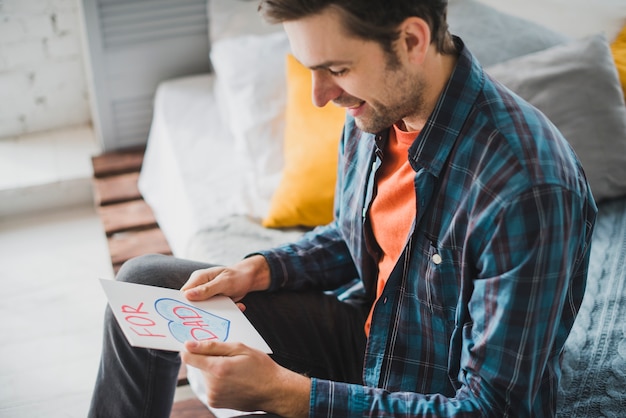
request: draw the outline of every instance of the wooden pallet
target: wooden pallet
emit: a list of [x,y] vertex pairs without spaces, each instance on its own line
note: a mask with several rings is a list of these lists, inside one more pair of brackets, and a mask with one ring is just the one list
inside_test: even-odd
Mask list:
[[149,253],[172,254],[171,250],[165,237],[158,226],[152,210],[143,199],[139,191],[137,184],[143,159],[144,148],[135,148],[122,151],[107,153],[92,158],[94,176],[93,181],[94,199],[97,210],[102,222],[107,239],[113,269],[115,273],[125,261],[136,256]]
[[170,418],[215,418],[215,415],[210,412],[199,400],[194,398],[192,399],[182,400],[174,403],[170,416]]
[[[140,194],[137,184],[144,154],[144,147],[101,154],[92,158],[94,201],[106,235],[113,269],[116,273],[123,263],[129,259],[143,254],[156,253],[171,255],[171,250],[164,235],[160,229],[152,211]],[[194,398],[175,402],[170,418],[216,418],[199,400]],[[186,367],[181,367],[178,378],[178,386],[187,385]]]

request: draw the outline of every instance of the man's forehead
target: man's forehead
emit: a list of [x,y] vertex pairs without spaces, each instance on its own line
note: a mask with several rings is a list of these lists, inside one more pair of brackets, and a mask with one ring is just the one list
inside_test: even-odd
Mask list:
[[284,27],[290,42],[292,53],[303,65],[311,69],[321,69],[333,66],[347,65],[353,62],[361,47],[368,42],[362,39],[347,35],[345,30],[341,27],[335,16],[329,16],[325,14],[314,16],[299,20],[284,22]]

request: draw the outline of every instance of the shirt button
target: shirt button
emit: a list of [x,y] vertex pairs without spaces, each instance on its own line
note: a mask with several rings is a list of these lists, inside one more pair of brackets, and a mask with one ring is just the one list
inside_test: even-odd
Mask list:
[[437,265],[441,264],[442,260],[442,257],[438,254],[434,254],[432,257],[432,259],[433,263]]

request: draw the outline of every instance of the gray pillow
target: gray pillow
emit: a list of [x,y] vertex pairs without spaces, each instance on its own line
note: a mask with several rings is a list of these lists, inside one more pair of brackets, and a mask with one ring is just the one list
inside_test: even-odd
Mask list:
[[448,20],[450,32],[462,38],[465,44],[481,63],[485,67],[517,57],[548,48],[567,41],[569,38],[528,20],[507,14],[474,0],[450,0],[448,8]]
[[603,34],[561,45],[487,68],[487,72],[543,112],[560,130],[578,155],[584,168],[596,201],[626,195],[626,107],[617,72],[608,43]]

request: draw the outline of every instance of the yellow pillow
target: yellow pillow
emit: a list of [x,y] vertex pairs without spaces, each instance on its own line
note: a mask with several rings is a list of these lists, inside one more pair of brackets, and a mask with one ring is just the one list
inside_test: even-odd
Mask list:
[[611,45],[611,49],[612,53],[618,72],[622,87],[626,98],[626,25],[618,35]]
[[322,108],[315,107],[311,100],[312,82],[311,72],[289,54],[287,60],[287,102],[284,147],[285,162],[281,180],[277,189],[272,197],[269,213],[262,222],[265,227],[284,227],[301,226],[312,227],[329,223],[333,218],[333,201],[336,177],[338,150],[338,142],[340,138],[345,117],[345,110],[330,103]]

